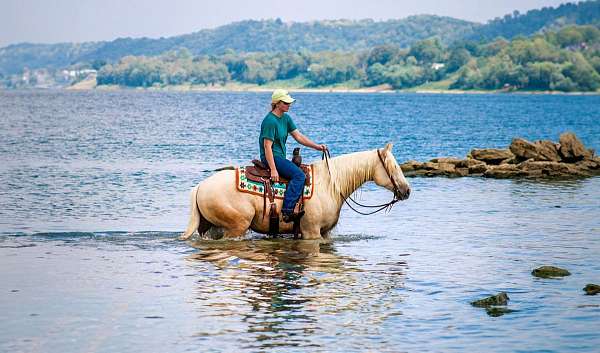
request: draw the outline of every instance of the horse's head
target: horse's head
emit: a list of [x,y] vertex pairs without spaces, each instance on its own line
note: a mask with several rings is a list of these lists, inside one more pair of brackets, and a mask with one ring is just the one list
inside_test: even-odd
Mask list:
[[392,144],[388,143],[383,149],[376,150],[378,161],[376,164],[373,181],[378,185],[387,189],[393,192],[396,199],[405,200],[410,196],[410,186],[403,174],[401,169],[391,152]]

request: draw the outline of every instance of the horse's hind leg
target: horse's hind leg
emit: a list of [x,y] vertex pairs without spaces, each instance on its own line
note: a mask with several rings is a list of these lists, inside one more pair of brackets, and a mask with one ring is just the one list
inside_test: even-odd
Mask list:
[[250,209],[246,210],[232,207],[227,207],[227,209],[222,210],[221,214],[221,221],[222,223],[218,225],[223,229],[223,238],[238,238],[243,236],[248,230],[251,224],[252,220],[254,216],[254,210]]
[[247,220],[245,220],[240,219],[235,222],[235,224],[231,224],[225,227],[223,227],[224,231],[223,236],[225,238],[238,238],[243,236],[248,230],[251,224],[251,219],[246,221]]
[[200,223],[197,229],[199,235],[202,235],[208,231],[213,226],[200,212]]

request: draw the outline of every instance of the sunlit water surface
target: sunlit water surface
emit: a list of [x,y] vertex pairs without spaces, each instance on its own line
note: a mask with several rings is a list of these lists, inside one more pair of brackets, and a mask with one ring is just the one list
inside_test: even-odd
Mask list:
[[[600,283],[600,178],[547,182],[461,178],[411,179],[412,198],[396,205],[390,213],[363,217],[345,208],[332,237],[323,243],[285,239],[270,240],[252,233],[244,241],[175,241],[187,223],[189,189],[219,166],[241,164],[257,155],[257,130],[268,103],[268,93],[32,92],[0,92],[0,269],[0,351],[55,352],[252,351],[411,351],[521,351],[594,352],[600,345],[600,296],[585,296],[582,288],[588,283]],[[556,140],[562,131],[574,131],[589,147],[600,148],[600,97],[495,95],[299,94],[292,113],[300,129],[317,141],[327,143],[335,154],[371,149],[393,140],[397,160],[426,159],[438,156],[463,156],[473,147],[505,147],[513,136]],[[503,290],[509,294],[508,314],[494,317],[468,303]],[[541,264],[567,268],[573,275],[560,279],[537,279],[530,271]],[[366,203],[383,203],[392,195],[368,183],[357,196]],[[319,159],[317,152],[304,150],[304,160]]]

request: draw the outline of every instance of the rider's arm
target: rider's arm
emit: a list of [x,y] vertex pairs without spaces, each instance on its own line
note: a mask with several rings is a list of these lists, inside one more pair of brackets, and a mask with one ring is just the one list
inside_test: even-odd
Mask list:
[[273,141],[266,138],[263,139],[263,144],[265,152],[265,160],[266,158],[268,164],[271,171],[271,179],[274,181],[278,181],[279,176],[275,165],[272,148],[273,142]]
[[309,138],[303,134],[297,129],[290,133],[295,140],[299,143],[307,147],[309,147],[319,151],[324,151],[322,150],[326,149],[326,145],[322,144],[318,144],[314,142]]

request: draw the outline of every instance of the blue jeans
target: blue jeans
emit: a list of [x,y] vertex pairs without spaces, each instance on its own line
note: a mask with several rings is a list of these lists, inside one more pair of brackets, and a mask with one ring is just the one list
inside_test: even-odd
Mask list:
[[[282,213],[292,213],[295,205],[303,193],[305,181],[305,174],[301,169],[289,160],[278,156],[274,156],[274,160],[278,174],[283,177],[289,180],[284,196],[282,211]],[[268,163],[265,158],[261,158],[263,163],[268,166]]]

